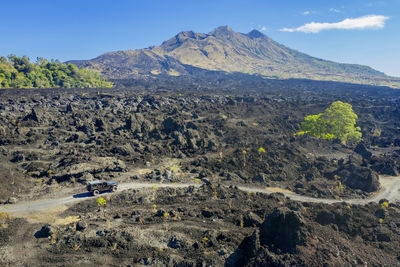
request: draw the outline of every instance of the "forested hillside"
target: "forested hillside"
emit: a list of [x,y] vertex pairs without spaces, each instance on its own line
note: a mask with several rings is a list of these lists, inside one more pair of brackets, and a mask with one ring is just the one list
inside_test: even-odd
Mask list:
[[48,61],[48,60],[41,58],[37,59],[36,63],[31,63],[28,57],[18,57],[14,55],[10,55],[8,58],[4,57],[0,57],[0,88],[76,88],[99,87],[112,87],[112,83],[107,81],[99,76],[96,72],[84,69],[80,69],[76,66],[72,64],[64,64],[57,60]]

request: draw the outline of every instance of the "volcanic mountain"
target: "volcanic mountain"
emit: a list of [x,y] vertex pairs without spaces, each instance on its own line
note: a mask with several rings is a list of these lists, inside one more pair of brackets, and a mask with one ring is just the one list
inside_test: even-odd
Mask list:
[[127,79],[145,76],[170,75],[170,76],[195,75],[197,71],[217,71],[231,73],[237,72],[264,76],[268,78],[277,78],[281,79],[294,78],[302,78],[306,79],[339,81],[381,85],[388,85],[394,87],[400,87],[400,79],[387,76],[383,73],[366,66],[351,64],[342,64],[313,57],[289,48],[276,42],[257,30],[253,30],[246,34],[233,31],[229,26],[222,26],[207,34],[190,31],[181,32],[172,38],[164,42],[159,46],[154,46],[144,49],[109,52],[90,60],[74,60],[69,62],[89,69],[99,71],[104,77],[112,79]]

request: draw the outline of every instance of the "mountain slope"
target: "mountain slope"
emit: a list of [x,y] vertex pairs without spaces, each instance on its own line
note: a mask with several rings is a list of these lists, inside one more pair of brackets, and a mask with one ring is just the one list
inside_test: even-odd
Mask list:
[[158,46],[149,47],[145,49],[110,52],[88,61],[70,61],[70,62],[102,73],[105,77],[117,79],[122,78],[131,78],[143,75],[155,75],[164,74],[176,76],[181,75],[187,75],[197,68],[212,71],[237,72],[260,75],[275,78],[304,78],[308,79],[342,81],[360,83],[389,85],[395,87],[400,86],[400,79],[387,76],[383,73],[366,66],[351,64],[342,64],[316,58],[286,47],[274,41],[256,29],[246,34],[236,32],[227,26],[222,26],[207,34],[197,33],[190,31],[182,32]]

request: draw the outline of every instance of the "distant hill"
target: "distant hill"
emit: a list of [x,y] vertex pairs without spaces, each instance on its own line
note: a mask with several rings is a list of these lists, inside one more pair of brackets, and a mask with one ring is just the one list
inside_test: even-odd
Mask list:
[[119,79],[127,79],[142,76],[171,75],[169,76],[195,75],[197,70],[219,71],[226,72],[236,72],[261,75],[267,78],[300,78],[318,80],[325,80],[389,86],[400,88],[400,78],[389,77],[383,73],[366,66],[353,64],[342,64],[313,57],[289,48],[274,41],[259,31],[254,30],[246,34],[233,31],[229,26],[222,26],[207,34],[190,31],[181,32],[158,46],[153,46],[145,49],[110,52],[90,60],[76,60],[68,62],[99,72],[106,78]]

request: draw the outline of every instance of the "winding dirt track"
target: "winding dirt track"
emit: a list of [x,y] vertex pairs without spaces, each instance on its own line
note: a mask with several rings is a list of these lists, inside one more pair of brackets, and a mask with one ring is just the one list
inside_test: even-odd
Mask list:
[[[286,196],[295,201],[331,204],[341,202],[357,205],[364,205],[371,202],[378,202],[382,199],[386,199],[392,202],[400,201],[400,176],[396,177],[381,177],[382,189],[370,198],[364,199],[329,199],[315,198],[296,194],[277,188],[262,188],[243,186],[236,186],[241,190],[246,192],[261,193],[269,194],[278,192],[282,193]],[[34,214],[42,214],[59,213],[66,209],[70,205],[93,198],[95,198],[88,193],[83,193],[79,194],[50,199],[37,200],[29,202],[22,202],[10,205],[4,205],[0,207],[0,212],[4,211],[16,217],[29,217]],[[119,192],[130,189],[138,189],[151,188],[155,185],[159,188],[185,188],[191,186],[199,187],[202,184],[190,183],[183,183],[179,184],[169,183],[164,184],[146,183],[131,182],[119,184]]]
[[[327,199],[310,197],[297,194],[289,192],[281,191],[285,196],[295,201],[304,202],[320,203],[329,204],[344,202],[351,204],[358,205],[364,205],[373,202],[378,202],[382,199],[386,199],[391,202],[400,201],[400,176],[388,178],[389,177],[381,178],[382,188],[379,192],[375,193],[372,197],[364,199]],[[280,189],[272,190],[267,188],[263,189],[251,187],[238,186],[239,189],[244,191],[251,192],[255,192],[271,194],[271,193],[280,192]]]

